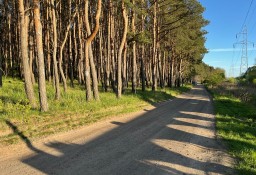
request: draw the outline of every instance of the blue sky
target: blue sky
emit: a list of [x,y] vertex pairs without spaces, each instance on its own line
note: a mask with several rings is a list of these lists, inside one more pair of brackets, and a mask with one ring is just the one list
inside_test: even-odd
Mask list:
[[242,44],[235,44],[235,48],[233,48],[234,43],[240,43],[243,39],[242,35],[236,35],[241,32],[242,32],[243,26],[247,26],[248,36],[248,41],[255,43],[255,48],[253,48],[253,44],[251,43],[248,44],[248,65],[249,67],[255,64],[256,55],[256,0],[198,0],[206,9],[204,17],[211,22],[205,29],[209,32],[206,36],[207,39],[206,44],[206,48],[210,51],[205,56],[203,60],[206,64],[216,67],[224,68],[226,72],[226,76],[239,76],[240,72],[240,68],[242,53]]

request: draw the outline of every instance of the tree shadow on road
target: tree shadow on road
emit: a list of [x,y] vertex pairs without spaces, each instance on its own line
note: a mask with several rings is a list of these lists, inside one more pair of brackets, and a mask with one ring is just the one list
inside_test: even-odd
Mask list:
[[[223,152],[222,148],[216,143],[216,137],[206,136],[193,132],[193,128],[200,128],[202,131],[207,130],[214,132],[214,119],[207,116],[213,114],[212,112],[208,113],[204,113],[206,109],[210,104],[210,101],[178,98],[170,102],[166,102],[154,109],[146,112],[139,117],[127,123],[123,123],[116,121],[111,123],[118,126],[92,140],[82,144],[70,144],[59,142],[50,143],[47,146],[63,153],[58,156],[42,151],[37,151],[29,141],[27,145],[31,150],[35,150],[36,154],[31,157],[23,159],[22,162],[46,174],[112,174],[110,175],[119,174],[175,174],[189,174],[190,169],[199,173],[209,174],[213,173],[226,174],[233,174],[233,167],[226,166],[216,160],[204,160],[184,154],[184,151],[190,151],[185,148],[180,152],[176,151],[174,144],[183,145],[190,144],[195,147],[199,147],[203,150],[215,150],[219,152]],[[193,108],[190,103],[184,102],[188,100],[198,105],[204,106],[198,111]],[[22,134],[10,124],[14,131],[22,137]],[[181,121],[185,118],[192,122],[187,122]],[[201,125],[202,121],[210,125]],[[192,130],[179,129],[182,128],[192,128]],[[23,139],[27,144],[28,137]],[[163,141],[167,144],[160,145]]]
[[17,126],[15,124],[8,120],[5,120],[5,122],[12,130],[14,134],[18,135],[21,140],[26,144],[29,149],[37,153],[44,153],[42,152],[38,149],[33,146],[31,141],[29,139],[23,132],[19,130]]

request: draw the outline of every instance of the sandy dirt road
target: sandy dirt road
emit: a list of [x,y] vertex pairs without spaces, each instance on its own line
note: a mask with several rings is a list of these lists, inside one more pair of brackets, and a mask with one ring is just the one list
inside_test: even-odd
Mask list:
[[212,104],[208,94],[203,86],[198,85],[188,93],[183,94],[172,100],[158,104],[154,107],[150,107],[140,112],[121,117],[114,117],[105,121],[99,122],[75,131],[60,134],[32,143],[28,141],[22,145],[17,145],[0,149],[0,174],[8,175],[13,174],[21,175],[24,174],[75,174],[91,175],[95,174],[114,175],[146,175],[150,174],[154,175],[165,174],[234,174],[232,167],[235,161],[225,152],[220,143],[216,138],[215,131],[215,121]]

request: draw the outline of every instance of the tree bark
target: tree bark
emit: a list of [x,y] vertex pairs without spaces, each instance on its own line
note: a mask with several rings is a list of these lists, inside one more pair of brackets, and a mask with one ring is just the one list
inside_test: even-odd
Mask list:
[[182,83],[182,66],[183,60],[181,56],[179,60],[178,74],[178,78],[177,87],[180,87]]
[[0,54],[0,89],[3,85],[2,78],[3,73],[2,64],[2,60],[3,58]]
[[[23,67],[23,71],[25,82],[25,88],[26,94],[32,108],[36,108],[36,101],[33,86],[30,70],[29,62],[28,49],[28,19],[25,14],[24,5],[24,4],[23,0],[19,0],[19,8],[20,26],[20,33],[21,51]],[[1,70],[0,70],[1,72],[3,71]]]
[[110,62],[112,59],[111,60],[112,54],[112,50],[111,46],[112,38],[111,40],[112,36],[111,38],[112,32],[111,30],[112,28],[111,24],[112,20],[112,0],[109,0],[108,7],[108,15],[107,19],[108,17],[107,32],[108,37],[107,40],[107,56],[105,68],[104,78],[104,82],[105,92],[107,92],[110,84]]
[[128,78],[127,73],[128,69],[127,64],[127,44],[125,44],[123,52],[123,63],[122,78],[122,93],[124,93],[126,88],[127,88],[128,84]]
[[171,76],[171,87],[174,87],[175,85],[175,77],[174,73],[175,63],[175,59],[174,54],[172,54],[171,61],[171,73],[170,78]]
[[124,2],[124,0],[122,0],[122,7],[123,23],[123,34],[121,42],[118,53],[118,77],[117,94],[117,98],[121,98],[122,90],[122,69],[121,71],[122,67],[122,54],[125,44],[127,35],[128,27],[128,17],[126,12],[126,8]]
[[45,31],[46,35],[45,33],[45,44],[47,51],[47,71],[46,78],[50,83],[52,80],[51,63],[51,59],[50,46],[50,32],[51,32],[49,23],[50,19],[49,18],[51,14],[51,10],[49,9],[50,5],[51,4],[49,0],[47,0],[45,1],[46,5],[46,16],[45,23],[44,25],[46,26],[44,31]]
[[[142,91],[145,91],[145,65],[144,61],[145,57],[144,59],[145,53],[145,47],[144,42],[141,47],[141,77]],[[142,13],[141,16],[141,30],[142,34],[144,31],[144,27],[145,23],[144,21],[145,17]],[[144,0],[142,0],[141,3],[142,9],[145,2],[144,1]]]
[[154,8],[153,13],[154,14],[153,19],[153,50],[152,57],[153,55],[152,64],[152,91],[156,91],[157,89],[157,67],[156,69],[157,61],[157,0],[155,0],[154,4]]
[[[132,44],[133,51],[132,64],[132,93],[136,94],[134,93],[136,93],[137,79],[136,80],[137,74],[137,69],[136,54],[136,41],[133,41]],[[132,10],[132,19],[131,26],[133,35],[135,36],[136,29],[135,24],[135,12],[136,11]],[[132,0],[132,4],[135,5],[135,2],[136,1]]]
[[52,9],[51,10],[52,14],[51,18],[52,17],[53,36],[53,51],[52,55],[53,59],[54,73],[55,92],[55,99],[58,100],[60,99],[60,93],[59,76],[57,60],[57,52],[58,42],[57,44],[58,38],[57,31],[57,27],[56,22],[57,24],[56,18],[56,14],[54,0],[51,0],[51,5]]
[[38,59],[38,63],[39,81],[39,92],[40,108],[42,112],[44,112],[48,110],[47,96],[46,91],[45,73],[44,56],[42,38],[42,27],[40,19],[40,4],[39,0],[33,0],[34,10],[34,21],[36,37],[37,51]]
[[100,23],[101,5],[102,7],[101,0],[98,0],[97,6],[97,10],[95,18],[95,22],[96,22],[93,32],[91,34],[88,16],[88,0],[86,0],[85,3],[85,23],[87,31],[88,37],[87,35],[85,46],[85,69],[86,83],[86,97],[87,101],[90,101],[92,98],[91,91],[91,87],[90,68],[92,71],[93,84],[93,88],[94,96],[95,100],[99,100],[98,85],[97,76],[93,59],[92,51],[91,47],[91,43],[92,41],[95,37],[99,30]]
[[[78,69],[78,80],[80,84],[83,84],[84,82],[84,75],[83,77],[84,69],[83,71],[84,66],[83,62],[84,62],[83,44],[82,40],[83,36],[82,27],[82,18],[78,12],[78,32],[79,48],[79,54]],[[79,5],[80,4],[77,4],[77,9]]]

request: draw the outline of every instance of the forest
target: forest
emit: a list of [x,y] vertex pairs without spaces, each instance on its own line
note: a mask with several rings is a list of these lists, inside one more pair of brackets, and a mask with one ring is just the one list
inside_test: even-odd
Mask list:
[[191,82],[195,74],[195,65],[201,63],[204,55],[207,51],[204,45],[206,40],[205,36],[207,32],[203,29],[209,22],[203,17],[204,7],[196,0],[99,0],[95,1],[81,0],[2,0],[0,6],[0,61],[2,69],[1,73],[5,76],[18,78],[24,81],[24,90],[32,108],[38,107],[33,86],[38,83],[40,111],[48,111],[46,82],[50,82],[55,90],[55,99],[59,100],[63,91],[73,87],[77,84],[84,86],[86,101],[100,100],[99,88],[106,92],[110,91],[116,94],[119,99],[129,86],[134,94],[139,87],[142,91],[149,87],[155,92],[158,88],[171,87],[180,87],[183,83]]
[[[83,168],[75,172],[88,171],[88,167],[103,172],[101,168],[106,165],[108,171],[112,164],[116,172],[125,164],[130,171],[132,167],[146,168],[141,172],[147,172],[189,174],[211,173],[226,174],[230,168],[222,165],[225,155],[221,155],[218,148],[210,144],[222,138],[230,154],[238,159],[234,168],[241,174],[256,174],[256,139],[255,135],[256,121],[256,66],[251,67],[240,77],[226,79],[224,69],[211,67],[203,62],[204,55],[208,52],[205,46],[208,21],[203,15],[205,9],[198,0],[0,0],[0,143],[4,161],[0,161],[1,171],[14,173],[25,172],[32,175],[38,166],[41,174],[58,174],[56,169],[66,173],[67,168]],[[34,141],[58,133],[77,129],[102,120],[104,125],[100,124],[86,134],[78,133],[71,140],[61,141],[48,144],[43,140],[44,147],[49,147],[50,151],[44,151],[34,145]],[[6,146],[23,142],[34,155],[20,154],[25,149],[16,149],[18,154],[10,148],[4,150],[1,145]],[[89,165],[101,159],[108,163],[87,166],[86,160]],[[58,156],[49,154],[55,145]],[[191,86],[197,82],[204,83],[205,86]],[[93,160],[90,155],[97,152],[101,153],[99,157],[96,153]],[[15,157],[4,156],[12,152]],[[225,12],[230,14],[230,5]],[[24,156],[16,161],[17,155]],[[27,162],[24,157],[33,158]],[[126,174],[139,174],[135,171]],[[218,141],[215,145],[223,145]],[[153,163],[145,161],[153,159]],[[89,138],[88,143],[83,139]],[[180,172],[178,168],[184,168]],[[29,173],[29,167],[33,173]]]

